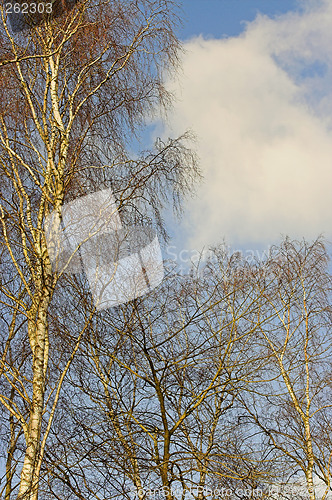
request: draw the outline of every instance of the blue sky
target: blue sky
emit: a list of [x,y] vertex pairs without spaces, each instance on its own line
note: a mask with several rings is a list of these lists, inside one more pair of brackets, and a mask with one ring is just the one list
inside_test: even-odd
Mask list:
[[245,24],[246,23],[254,20],[258,13],[262,13],[270,16],[280,15],[291,10],[297,10],[301,8],[300,0],[182,0],[183,18],[184,24],[181,30],[180,35],[182,40],[203,34],[207,37],[212,37],[220,38],[224,36],[235,36],[242,32]]
[[177,79],[168,81],[167,85],[176,97],[174,107],[169,116],[167,124],[157,124],[155,133],[175,137],[188,128],[194,131],[198,137],[197,150],[205,180],[197,191],[197,197],[187,201],[182,222],[173,221],[171,227],[173,242],[179,252],[184,249],[193,252],[225,240],[233,248],[252,250],[267,248],[287,235],[292,238],[312,240],[322,234],[330,240],[332,235],[331,215],[332,211],[332,57],[332,3],[327,0],[182,0],[184,24],[179,34],[184,43],[185,53],[182,60],[182,69]]

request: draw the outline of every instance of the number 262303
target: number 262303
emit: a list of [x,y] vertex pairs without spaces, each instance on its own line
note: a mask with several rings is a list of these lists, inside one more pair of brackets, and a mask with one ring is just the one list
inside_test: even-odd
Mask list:
[[40,13],[40,14],[44,13],[51,14],[52,12],[52,3],[45,3],[42,2],[38,3],[23,3],[21,4],[17,3],[11,4],[13,3],[5,3],[5,10],[7,14],[16,13],[29,14]]

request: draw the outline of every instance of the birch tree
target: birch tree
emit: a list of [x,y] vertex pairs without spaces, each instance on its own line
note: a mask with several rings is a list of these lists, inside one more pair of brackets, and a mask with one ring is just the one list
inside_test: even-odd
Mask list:
[[[331,367],[332,338],[331,325],[331,277],[328,267],[328,253],[322,241],[318,240],[311,244],[304,242],[293,242],[287,239],[279,246],[274,248],[269,258],[265,263],[264,279],[260,280],[257,285],[263,298],[260,312],[261,318],[266,320],[264,326],[260,322],[257,332],[256,349],[260,349],[265,360],[262,372],[256,380],[251,393],[242,395],[251,422],[255,423],[268,439],[276,458],[283,466],[286,477],[275,479],[276,484],[281,486],[282,480],[288,484],[289,498],[294,498],[296,483],[292,483],[292,476],[299,474],[304,479],[305,487],[310,499],[325,498],[331,489],[331,459],[332,455],[331,438]],[[322,493],[318,494],[317,478],[325,487]]]
[[1,8],[0,47],[1,91],[0,114],[0,159],[1,279],[0,283],[1,325],[1,401],[3,415],[7,416],[9,434],[6,463],[6,481],[1,494],[7,500],[12,498],[37,500],[40,483],[40,473],[65,378],[82,339],[86,336],[94,314],[94,309],[85,309],[76,298],[87,291],[84,278],[69,278],[54,271],[49,258],[44,229],[45,217],[54,210],[59,212],[66,201],[113,183],[120,210],[128,216],[142,216],[144,203],[151,208],[146,216],[162,225],[160,211],[168,196],[176,203],[182,194],[191,188],[196,172],[192,157],[181,140],[159,143],[156,150],[131,160],[125,151],[130,139],[139,129],[155,105],[166,105],[169,98],[162,85],[163,70],[176,68],[179,45],[174,33],[176,18],[171,1],[138,1],[107,2],[83,1],[61,17],[51,19],[32,29],[12,35],[3,4]]

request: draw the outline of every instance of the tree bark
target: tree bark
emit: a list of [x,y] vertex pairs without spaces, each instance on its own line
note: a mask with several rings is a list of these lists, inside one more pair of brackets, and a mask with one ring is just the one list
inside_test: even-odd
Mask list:
[[31,410],[28,428],[28,438],[23,467],[21,473],[21,479],[18,499],[31,500],[38,500],[38,479],[36,472],[39,458],[43,411],[44,410],[45,380],[46,370],[48,363],[48,331],[47,312],[51,297],[50,292],[47,288],[43,288],[42,294],[37,313],[37,320],[35,323],[32,318],[29,322],[29,338],[33,356],[33,392]]

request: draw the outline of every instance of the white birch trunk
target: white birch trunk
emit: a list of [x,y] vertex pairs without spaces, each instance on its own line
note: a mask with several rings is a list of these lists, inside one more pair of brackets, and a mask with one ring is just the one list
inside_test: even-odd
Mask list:
[[50,295],[45,288],[44,295],[39,306],[36,325],[30,320],[29,329],[29,335],[30,343],[33,355],[33,394],[28,429],[28,440],[26,444],[26,449],[23,467],[21,473],[21,479],[18,500],[38,500],[38,485],[39,479],[36,474],[40,450],[41,431],[44,406],[45,382],[45,369],[48,363],[48,333],[47,312],[50,300]]

